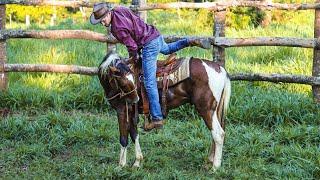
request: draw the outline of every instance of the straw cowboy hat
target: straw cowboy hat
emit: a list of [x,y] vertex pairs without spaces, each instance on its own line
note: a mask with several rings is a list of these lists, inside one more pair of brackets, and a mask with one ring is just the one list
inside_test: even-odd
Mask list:
[[94,4],[93,9],[93,11],[90,17],[90,23],[94,25],[95,25],[101,22],[102,19],[106,16],[108,12],[112,10],[113,8],[109,3],[101,2],[103,3],[98,3]]

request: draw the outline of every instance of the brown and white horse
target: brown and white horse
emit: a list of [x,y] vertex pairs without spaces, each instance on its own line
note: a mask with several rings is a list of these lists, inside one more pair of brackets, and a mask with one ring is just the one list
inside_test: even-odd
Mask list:
[[[222,151],[225,133],[224,128],[224,116],[227,110],[231,92],[231,82],[225,69],[216,63],[211,61],[195,58],[190,58],[190,77],[168,88],[167,103],[168,109],[172,109],[186,103],[194,104],[197,111],[204,120],[206,125],[211,132],[213,140],[211,150],[209,156],[209,160],[213,165],[213,169],[218,169],[221,165],[222,155]],[[135,144],[135,149],[136,159],[133,165],[139,167],[143,157],[139,142],[139,137],[137,127],[137,118],[134,112],[134,103],[138,103],[139,99],[138,92],[135,85],[132,71],[122,58],[115,52],[110,52],[105,57],[99,68],[99,80],[104,89],[106,96],[112,107],[116,110],[119,124],[121,150],[119,166],[126,166],[126,158],[129,133],[132,140]]]

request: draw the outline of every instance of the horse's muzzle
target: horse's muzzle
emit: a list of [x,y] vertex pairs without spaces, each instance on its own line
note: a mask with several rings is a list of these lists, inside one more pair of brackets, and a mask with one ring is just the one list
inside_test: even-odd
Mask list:
[[133,99],[127,99],[127,103],[132,104],[138,103],[139,101],[139,96],[135,96],[137,97]]

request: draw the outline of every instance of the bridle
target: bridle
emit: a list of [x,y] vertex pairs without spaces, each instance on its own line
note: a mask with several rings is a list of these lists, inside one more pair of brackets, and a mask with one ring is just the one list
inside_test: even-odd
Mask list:
[[114,99],[119,96],[120,99],[132,93],[138,89],[136,88],[138,87],[134,86],[135,88],[132,90],[128,92],[125,92],[118,84],[118,80],[117,82],[116,78],[122,78],[121,76],[113,75],[112,74],[110,79],[109,77],[109,83],[110,85],[113,80],[115,84],[117,90],[118,90],[120,91],[111,97],[109,98],[105,98],[109,101]]

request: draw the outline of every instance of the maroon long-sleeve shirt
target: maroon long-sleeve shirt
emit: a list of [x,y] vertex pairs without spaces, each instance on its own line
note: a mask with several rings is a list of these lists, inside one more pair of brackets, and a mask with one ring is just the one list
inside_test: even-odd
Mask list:
[[159,32],[154,26],[146,24],[143,20],[132,11],[125,7],[115,7],[113,10],[111,22],[111,32],[115,38],[127,47],[130,57],[134,57],[138,54],[138,49],[143,47],[147,43],[159,36],[160,34]]

